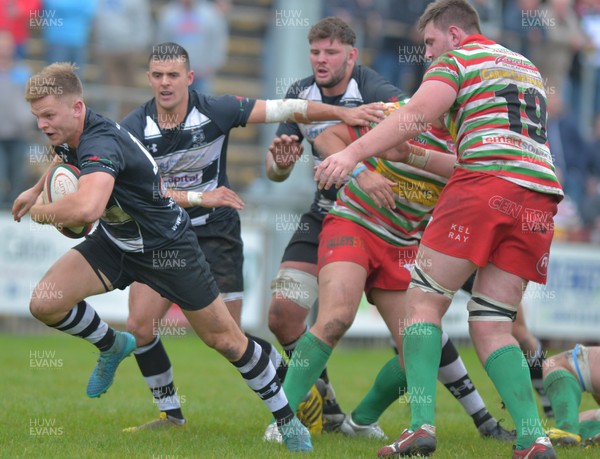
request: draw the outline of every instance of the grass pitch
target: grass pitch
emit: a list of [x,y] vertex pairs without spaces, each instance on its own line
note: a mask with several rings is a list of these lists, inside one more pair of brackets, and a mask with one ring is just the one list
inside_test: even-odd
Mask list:
[[[113,386],[100,399],[88,399],[85,394],[86,383],[98,357],[95,348],[79,339],[54,332],[43,336],[0,335],[0,352],[3,370],[0,377],[1,409],[3,416],[0,432],[0,458],[135,458],[155,459],[178,458],[275,458],[298,457],[287,452],[284,446],[264,443],[261,437],[271,417],[265,406],[246,386],[236,369],[189,332],[186,336],[165,337],[164,342],[173,363],[176,384],[188,422],[187,429],[129,434],[120,432],[125,427],[137,425],[157,417],[158,411],[133,358],[126,359],[120,366]],[[480,438],[470,418],[442,386],[438,386],[437,422],[438,446],[435,458],[511,458],[511,444]],[[330,373],[341,406],[349,412],[367,391],[377,372],[393,353],[390,349],[346,349],[342,346],[335,350],[329,365]],[[313,437],[314,458],[375,458],[377,450],[385,443],[379,440],[347,438],[337,433]],[[494,417],[506,419],[504,426],[513,429],[508,413],[500,409],[500,400],[471,348],[461,348],[461,354],[473,379]],[[409,410],[406,404],[399,400],[379,420],[382,427],[392,440],[409,424]],[[558,449],[559,458],[600,458],[600,449]],[[596,407],[589,394],[584,394],[582,408],[587,409]]]

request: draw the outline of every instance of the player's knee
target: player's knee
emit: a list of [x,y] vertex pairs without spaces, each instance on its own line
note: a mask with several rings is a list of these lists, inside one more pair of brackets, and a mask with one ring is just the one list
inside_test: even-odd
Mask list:
[[134,316],[129,316],[127,323],[127,330],[135,336],[137,343],[147,343],[151,341],[155,338],[155,328],[150,320],[136,317]]
[[43,319],[45,315],[46,309],[43,302],[35,298],[30,299],[29,309],[32,316],[39,320],[43,320]]
[[473,291],[471,298],[467,304],[467,308],[469,313],[469,322],[476,322],[480,321],[491,322],[515,322],[517,311],[517,307],[506,303],[501,302],[490,297],[484,295],[479,292]]
[[352,324],[353,320],[349,317],[340,316],[330,320],[323,324],[321,332],[324,336],[326,342],[334,347],[340,339],[341,339]]
[[32,316],[41,321],[45,322],[48,317],[56,314],[59,309],[58,305],[49,292],[41,291],[36,287],[30,300],[29,309]]
[[290,322],[289,315],[285,313],[289,310],[289,300],[276,298],[274,297],[269,310],[268,319],[268,325],[271,332],[278,336],[278,333],[285,333],[286,327]]
[[542,366],[543,378],[545,378],[551,373],[559,369],[563,369],[569,371],[566,364],[566,360],[564,357],[564,352],[547,358],[543,361]]
[[436,281],[427,273],[421,269],[416,262],[411,272],[411,281],[408,288],[417,288],[426,293],[434,293],[442,295],[451,301],[453,298],[457,290],[451,290],[444,287]]
[[205,344],[209,347],[215,350],[231,361],[239,359],[240,349],[239,345],[229,334],[223,333],[212,333],[204,336],[202,338]]
[[282,308],[278,300],[273,300],[270,308],[268,314],[268,326],[270,331],[277,336],[281,332],[282,332],[285,326],[285,317],[283,313]]
[[268,319],[268,325],[270,330],[277,338],[282,343],[287,343],[295,340],[305,331],[305,322],[308,315],[309,311],[288,299],[282,298],[277,298],[274,296],[269,310]]

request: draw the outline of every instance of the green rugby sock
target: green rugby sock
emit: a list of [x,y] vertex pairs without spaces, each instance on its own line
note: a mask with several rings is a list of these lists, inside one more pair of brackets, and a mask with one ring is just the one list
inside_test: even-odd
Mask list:
[[507,345],[496,350],[489,356],[485,363],[485,369],[496,388],[511,416],[516,426],[517,434],[516,449],[524,449],[530,447],[538,437],[542,437],[546,435],[538,414],[528,367],[527,363],[520,348],[515,345]]
[[286,377],[283,386],[285,392],[290,406],[294,414],[302,401],[325,367],[326,363],[332,352],[333,348],[319,339],[310,332],[306,332],[298,342],[295,348],[289,363]]
[[408,394],[411,410],[411,430],[416,430],[424,424],[434,425],[437,376],[441,354],[441,341],[442,331],[436,324],[419,322],[409,326],[404,330],[403,343],[403,351],[407,381]]
[[583,440],[593,437],[600,433],[600,421],[596,420],[584,420],[579,425],[580,434]]
[[368,425],[376,422],[386,409],[402,395],[406,392],[407,385],[405,372],[400,365],[398,356],[394,355],[380,370],[371,388],[352,413],[352,420],[359,425]]
[[544,380],[544,389],[549,399],[555,415],[556,421],[556,427],[562,430],[579,435],[579,407],[581,400],[582,392],[578,382],[574,375],[565,370],[559,369],[548,374]]

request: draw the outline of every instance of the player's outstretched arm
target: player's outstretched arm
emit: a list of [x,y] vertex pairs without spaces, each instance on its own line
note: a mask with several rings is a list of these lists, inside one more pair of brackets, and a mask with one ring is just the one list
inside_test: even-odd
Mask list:
[[35,185],[19,194],[19,195],[15,200],[12,207],[12,214],[15,221],[20,222],[21,218],[27,213],[36,202],[42,191],[44,183],[48,174],[54,167],[62,162],[60,156],[55,155],[49,167],[41,176]]
[[406,142],[397,147],[387,150],[377,156],[390,161],[403,162],[435,174],[445,177],[450,177],[454,169],[456,162],[456,156],[451,154],[443,153],[426,149]]
[[456,99],[457,94],[455,89],[446,83],[435,81],[425,81],[407,104],[392,113],[369,132],[340,152],[327,158],[316,168],[315,179],[319,181],[319,187],[328,189],[333,185],[340,186],[347,175],[353,169],[357,162],[370,156],[373,151],[383,152],[414,137],[424,131],[435,122],[450,108]]
[[244,203],[240,197],[232,190],[224,186],[220,186],[214,190],[201,192],[187,191],[168,189],[167,194],[179,205],[184,208],[199,206],[206,208],[229,207],[241,211],[244,207]]
[[248,123],[262,123],[289,122],[306,123],[315,121],[340,120],[349,125],[367,125],[372,122],[380,122],[384,116],[384,103],[375,103],[363,105],[358,107],[348,108],[316,102],[311,102],[301,99],[280,99],[278,100],[257,100],[248,119]]
[[274,138],[266,154],[266,175],[271,181],[278,182],[282,182],[288,178],[295,163],[303,152],[303,147],[297,135],[282,135]]

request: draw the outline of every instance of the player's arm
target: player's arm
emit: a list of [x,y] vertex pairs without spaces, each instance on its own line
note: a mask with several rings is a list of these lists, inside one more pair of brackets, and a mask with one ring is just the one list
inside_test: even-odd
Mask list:
[[406,105],[397,109],[369,132],[343,150],[327,158],[316,168],[315,179],[319,181],[319,187],[328,189],[333,185],[340,186],[347,175],[353,169],[357,162],[370,156],[372,151],[383,152],[418,135],[450,108],[456,99],[457,90],[445,82],[434,80],[425,80],[415,94]]
[[53,159],[49,167],[41,176],[35,185],[19,194],[19,195],[15,200],[12,207],[12,214],[15,221],[20,222],[21,218],[31,209],[40,195],[43,189],[44,183],[48,174],[55,166],[63,162],[59,155],[55,154]]
[[399,146],[388,150],[377,156],[390,161],[403,162],[431,173],[445,177],[450,177],[455,167],[456,161],[456,156],[452,154],[444,153],[423,148],[405,141]]
[[60,200],[47,204],[43,204],[40,199],[30,210],[31,219],[42,224],[60,224],[66,227],[82,226],[94,222],[100,218],[105,210],[114,187],[115,179],[111,174],[104,172],[93,172],[79,177],[79,186],[76,192],[66,195]]
[[371,122],[379,122],[383,117],[383,103],[375,103],[349,108],[298,99],[290,98],[289,99],[267,100],[256,100],[247,122],[252,123],[263,123],[288,122],[306,123],[315,121],[338,120],[350,125],[367,125]]
[[[352,173],[352,177],[356,179],[362,191],[369,195],[378,207],[385,207],[389,209],[395,208],[395,195],[392,189],[395,183],[378,173],[370,171],[362,162],[359,162]],[[325,158],[336,152],[341,150],[351,143],[359,133],[353,136],[352,131],[354,128],[341,123],[330,127],[324,131],[315,139],[314,146],[317,152],[324,158]]]
[[168,189],[167,194],[179,205],[184,208],[194,207],[198,206],[206,208],[229,207],[238,210],[242,210],[244,206],[242,199],[232,190],[224,186],[220,186],[214,190],[201,192],[187,191]]
[[[340,123],[328,128],[317,137],[314,142],[314,147],[322,158],[326,158],[342,150],[369,130],[363,132],[357,132],[353,134],[353,131],[358,131],[358,128],[354,128],[345,124]],[[394,147],[384,154],[376,153],[373,151],[371,156],[375,156],[395,161],[403,161],[402,157],[408,156],[408,144],[403,144],[399,147]]]

